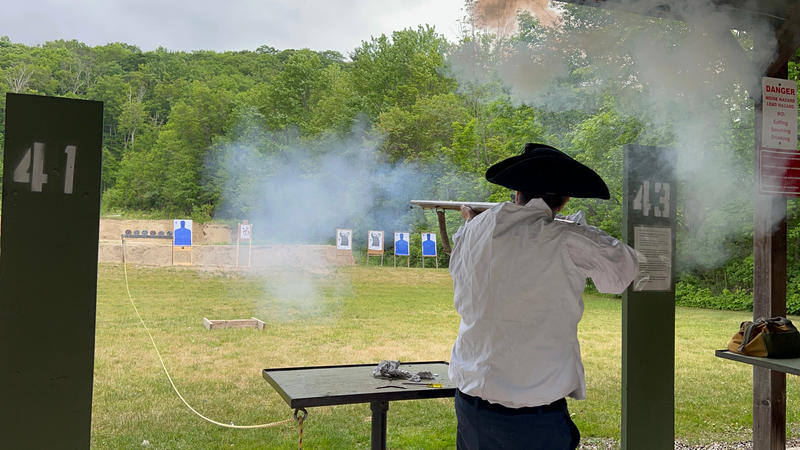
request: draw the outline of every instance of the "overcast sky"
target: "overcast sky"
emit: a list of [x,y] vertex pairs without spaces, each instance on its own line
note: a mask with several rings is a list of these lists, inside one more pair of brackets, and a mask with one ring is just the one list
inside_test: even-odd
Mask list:
[[6,35],[14,42],[35,45],[58,39],[75,39],[92,46],[115,42],[132,44],[147,52],[161,46],[171,50],[254,50],[263,44],[279,49],[306,48],[317,50],[337,50],[347,55],[364,40],[422,24],[434,25],[437,31],[452,41],[457,38],[458,20],[463,14],[464,0],[216,0],[6,0],[0,10],[0,36]]

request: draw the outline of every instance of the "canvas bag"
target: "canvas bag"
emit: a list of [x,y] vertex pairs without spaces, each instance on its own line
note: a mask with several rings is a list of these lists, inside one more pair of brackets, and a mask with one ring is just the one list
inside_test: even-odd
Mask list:
[[767,319],[761,318],[754,321],[745,321],[740,324],[740,329],[731,339],[728,345],[728,350],[732,352],[752,356],[776,358],[789,358],[800,357],[800,333],[788,318],[778,316]]

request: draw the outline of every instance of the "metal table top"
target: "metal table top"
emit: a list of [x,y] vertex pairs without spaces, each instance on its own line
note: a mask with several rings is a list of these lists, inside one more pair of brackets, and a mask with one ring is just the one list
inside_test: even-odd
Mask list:
[[[385,401],[453,397],[456,389],[447,376],[448,363],[443,361],[401,363],[401,369],[414,373],[428,370],[437,376],[434,380],[425,380],[421,382],[442,384],[441,388],[404,384],[409,380],[376,378],[371,375],[377,364],[366,364],[263,369],[262,374],[266,381],[270,383],[292,409],[309,407]],[[397,386],[377,389],[386,385]]]
[[800,358],[789,358],[783,359],[760,357],[747,356],[731,352],[727,350],[717,350],[714,355],[721,358],[742,362],[780,372],[796,375],[800,375]]

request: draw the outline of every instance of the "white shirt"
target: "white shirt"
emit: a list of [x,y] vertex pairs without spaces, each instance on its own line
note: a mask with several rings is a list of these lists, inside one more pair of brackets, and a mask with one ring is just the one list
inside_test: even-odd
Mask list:
[[600,292],[622,293],[639,270],[634,250],[598,229],[584,224],[554,220],[550,209],[542,199],[534,199],[524,206],[504,202],[476,216],[456,232],[449,270],[454,282],[454,305],[462,319],[449,364],[449,377],[462,392],[510,407],[539,406],[568,396],[578,399],[585,399],[585,380],[576,328],[583,312],[582,296],[587,276],[591,278]]

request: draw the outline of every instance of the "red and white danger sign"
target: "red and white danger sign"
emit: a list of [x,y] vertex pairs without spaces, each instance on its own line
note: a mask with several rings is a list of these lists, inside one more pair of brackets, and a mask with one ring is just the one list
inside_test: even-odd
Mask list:
[[797,150],[798,113],[797,106],[797,82],[792,80],[763,77],[762,81],[763,117],[762,124],[762,147],[776,149]]
[[765,193],[800,196],[800,153],[797,148],[798,114],[797,106],[798,100],[797,83],[793,80],[764,77],[762,81],[762,124],[761,145],[759,149],[758,167],[760,192]]

